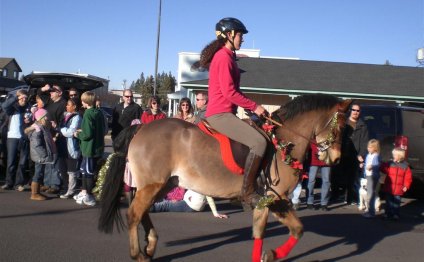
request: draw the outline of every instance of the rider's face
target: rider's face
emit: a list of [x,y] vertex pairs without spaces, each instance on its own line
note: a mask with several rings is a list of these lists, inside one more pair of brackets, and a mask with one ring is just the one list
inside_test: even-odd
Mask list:
[[231,32],[227,32],[227,38],[232,41],[234,46],[230,45],[230,41],[227,42],[227,47],[232,48],[230,49],[238,50],[240,49],[243,42],[243,33],[239,32],[236,32],[233,39]]
[[236,50],[239,50],[240,49],[243,42],[243,34],[239,32],[235,34],[234,41],[234,46]]

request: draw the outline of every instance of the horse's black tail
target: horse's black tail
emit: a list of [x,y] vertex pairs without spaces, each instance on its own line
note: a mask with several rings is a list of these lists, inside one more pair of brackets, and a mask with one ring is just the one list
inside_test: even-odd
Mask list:
[[114,141],[115,154],[107,162],[108,166],[107,167],[101,188],[100,197],[100,208],[101,206],[100,216],[98,222],[98,230],[107,233],[112,233],[114,225],[115,223],[119,232],[125,226],[119,209],[120,205],[120,199],[123,187],[123,179],[125,170],[126,160],[129,144],[134,135],[138,130],[139,126],[130,126],[121,131]]

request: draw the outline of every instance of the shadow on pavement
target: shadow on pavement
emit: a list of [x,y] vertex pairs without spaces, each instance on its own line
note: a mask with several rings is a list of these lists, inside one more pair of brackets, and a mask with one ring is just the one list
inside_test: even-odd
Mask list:
[[[299,261],[303,258],[318,252],[341,245],[355,245],[357,249],[352,252],[319,261],[336,261],[358,255],[364,254],[385,238],[405,232],[424,232],[424,218],[421,214],[424,210],[423,202],[413,200],[404,205],[401,210],[402,217],[400,221],[389,221],[383,220],[379,217],[372,219],[363,218],[360,214],[349,214],[325,213],[301,217],[305,232],[311,232],[318,235],[340,238],[334,241],[314,248],[306,252],[293,257],[289,257],[287,261]],[[245,227],[215,234],[192,238],[170,241],[165,244],[171,246],[189,245],[195,243],[216,239],[218,242],[194,248],[188,248],[180,252],[169,255],[156,258],[155,261],[163,262],[178,258],[183,258],[190,255],[209,251],[224,245],[247,241],[251,241],[251,227]],[[289,233],[287,228],[282,226],[277,222],[271,222],[267,224],[266,238],[281,236],[283,240],[287,238]],[[333,225],[339,225],[342,220],[345,227],[336,227]],[[222,241],[223,237],[229,239]]]

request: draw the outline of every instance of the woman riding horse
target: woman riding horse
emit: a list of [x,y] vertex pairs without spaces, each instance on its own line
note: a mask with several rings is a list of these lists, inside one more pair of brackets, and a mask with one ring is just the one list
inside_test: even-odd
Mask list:
[[217,39],[205,47],[201,53],[200,65],[203,67],[209,67],[209,85],[208,92],[209,100],[207,110],[205,115],[206,119],[213,128],[232,139],[249,147],[250,151],[245,162],[243,183],[241,197],[243,203],[243,207],[248,210],[255,207],[260,197],[256,194],[255,189],[256,181],[258,170],[265,152],[267,144],[265,138],[252,127],[242,120],[235,116],[238,106],[252,111],[259,116],[266,114],[266,110],[262,106],[257,104],[245,96],[240,89],[240,71],[235,60],[236,56],[235,51],[240,49],[243,39],[243,34],[247,34],[248,31],[242,22],[235,18],[223,18],[216,25],[216,31]]

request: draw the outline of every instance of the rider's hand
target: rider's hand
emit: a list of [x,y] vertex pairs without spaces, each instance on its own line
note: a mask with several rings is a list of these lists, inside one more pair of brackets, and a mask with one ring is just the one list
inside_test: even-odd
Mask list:
[[265,108],[260,105],[258,105],[256,109],[254,111],[255,114],[259,116],[262,116],[267,114],[267,112]]

